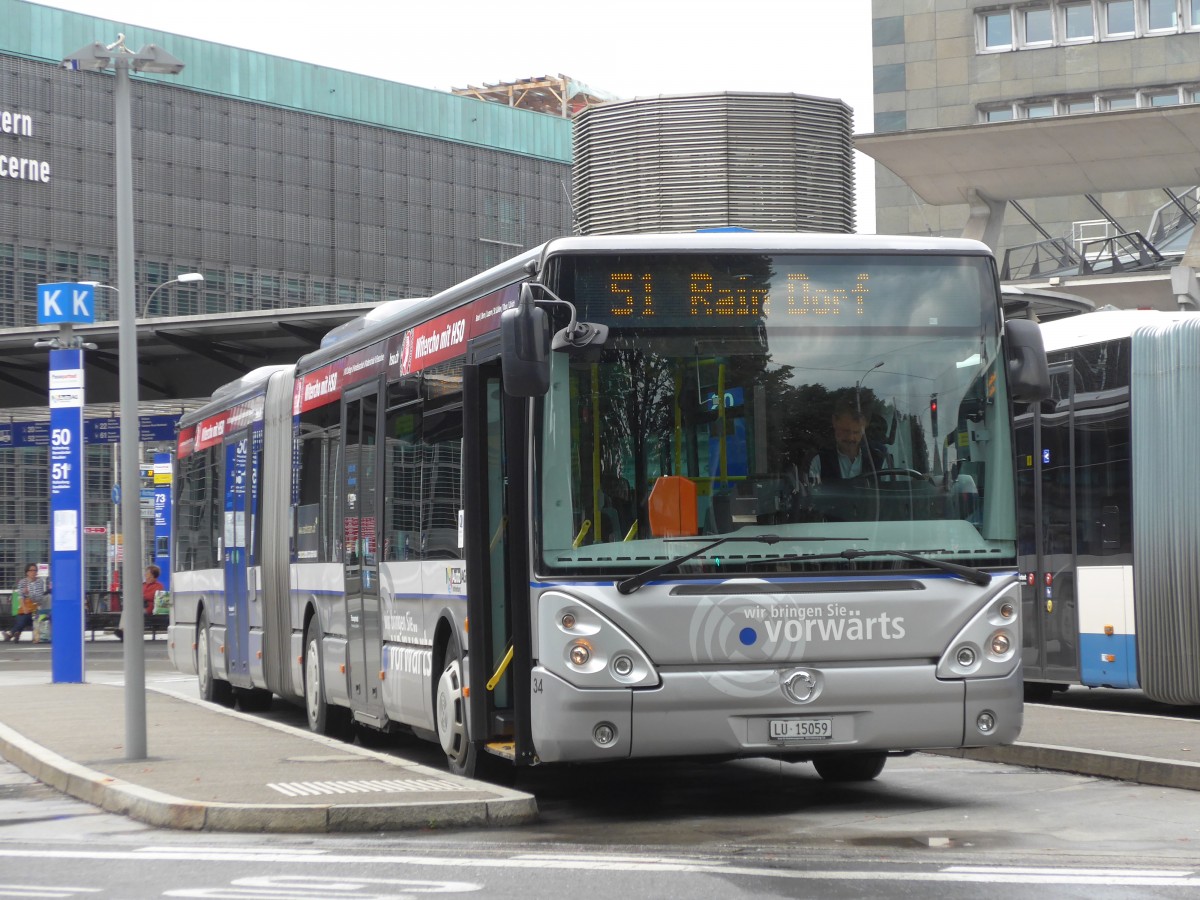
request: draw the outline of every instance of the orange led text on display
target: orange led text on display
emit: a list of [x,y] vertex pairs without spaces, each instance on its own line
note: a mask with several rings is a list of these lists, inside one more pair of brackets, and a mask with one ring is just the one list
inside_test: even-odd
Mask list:
[[641,285],[640,308],[639,300],[635,295],[634,273],[623,272],[611,273],[610,293],[623,299],[623,304],[614,305],[609,312],[614,316],[628,316],[633,315],[654,316],[652,286],[652,276],[648,273],[641,276],[639,280]]
[[[863,316],[869,273],[858,273],[853,287],[814,286],[806,273],[789,273],[786,277],[784,297],[773,300],[771,289],[764,287],[735,287],[719,286],[711,273],[692,273],[689,277],[690,291],[689,306],[678,312],[692,316],[766,317],[772,314],[788,316]],[[608,313],[615,317],[645,317],[655,315],[653,275],[649,273],[640,275],[630,272],[615,272],[610,274],[610,292],[615,301]]]

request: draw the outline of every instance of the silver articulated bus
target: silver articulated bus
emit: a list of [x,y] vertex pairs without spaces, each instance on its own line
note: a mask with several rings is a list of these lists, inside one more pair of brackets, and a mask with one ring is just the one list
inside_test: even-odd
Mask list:
[[1021,552],[1018,562],[1024,575],[1024,657],[1027,698],[1042,700],[1073,683],[1093,687],[1139,688],[1156,701],[1184,705],[1200,704],[1200,572],[1196,565],[1196,549],[1200,544],[1200,482],[1189,471],[1200,438],[1200,313],[1193,311],[1110,310],[1064,318],[1041,325],[1051,380],[1051,396],[1044,402],[1018,406],[1016,419]]
[[315,731],[406,730],[441,743],[453,771],[471,774],[492,766],[659,757],[768,757],[811,762],[825,779],[866,780],[879,775],[888,754],[1011,742],[1022,727],[1022,691],[1012,401],[1038,399],[1048,387],[1039,331],[1029,321],[1003,323],[994,260],[985,246],[971,241],[798,234],[698,233],[557,239],[428,299],[390,302],[330,334],[323,347],[293,366],[259,370],[226,387],[183,421],[177,456],[171,653],[178,669],[197,673],[205,698],[255,707],[277,695],[303,703]]

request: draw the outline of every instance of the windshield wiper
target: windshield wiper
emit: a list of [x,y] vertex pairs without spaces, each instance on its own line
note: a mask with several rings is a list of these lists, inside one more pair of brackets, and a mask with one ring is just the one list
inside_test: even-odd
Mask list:
[[[617,591],[622,594],[629,594],[660,575],[677,570],[682,564],[698,557],[723,544],[731,542],[749,542],[773,545],[782,541],[804,541],[808,542],[834,540],[834,538],[812,537],[785,538],[774,534],[762,535],[727,535],[719,538],[698,549],[655,566],[617,583]],[[836,538],[840,540],[864,540],[864,538]],[[813,557],[794,557],[798,559],[804,559]],[[695,538],[686,538],[682,540],[695,540]]]
[[761,560],[761,562],[779,563],[802,562],[838,559],[852,561],[866,557],[885,556],[895,556],[932,567],[957,576],[967,581],[980,586],[988,586],[993,576],[977,568],[963,565],[898,549],[874,549],[870,550],[849,549],[835,553],[802,555],[769,560]]

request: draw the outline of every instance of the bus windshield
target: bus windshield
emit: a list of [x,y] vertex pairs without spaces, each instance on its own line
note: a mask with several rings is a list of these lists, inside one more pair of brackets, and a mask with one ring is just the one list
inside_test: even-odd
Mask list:
[[[994,270],[984,255],[838,254],[570,255],[550,260],[548,284],[576,306],[580,320],[607,323],[611,334],[598,360],[552,353],[552,381],[540,419],[536,473],[541,514],[536,536],[541,574],[621,577],[688,554],[723,536],[737,536],[682,564],[678,572],[758,575],[828,570],[852,564],[828,557],[846,549],[897,550],[973,565],[1012,565],[1015,557],[1013,468]],[[913,567],[913,560],[874,555],[854,568]]]

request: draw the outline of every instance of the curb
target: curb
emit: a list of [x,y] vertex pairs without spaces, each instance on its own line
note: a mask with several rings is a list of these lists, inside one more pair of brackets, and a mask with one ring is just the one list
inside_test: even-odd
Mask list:
[[[0,723],[0,756],[38,780],[59,791],[94,806],[159,828],[200,831],[301,833],[391,831],[417,829],[519,825],[535,820],[538,814],[535,797],[500,788],[496,789],[514,795],[488,800],[463,800],[432,803],[392,804],[243,804],[186,800],[98,772],[55,753]],[[360,747],[353,751],[398,765],[405,763]],[[313,737],[347,750],[352,748],[327,738]],[[245,715],[231,710],[220,710],[235,717]],[[283,731],[286,726],[260,722]]]
[[1017,743],[1012,745],[958,750],[939,750],[923,751],[933,754],[982,761],[1016,765],[1178,789],[1200,791],[1200,763],[1169,760],[1128,754],[1104,753],[1086,749],[1039,744]]

